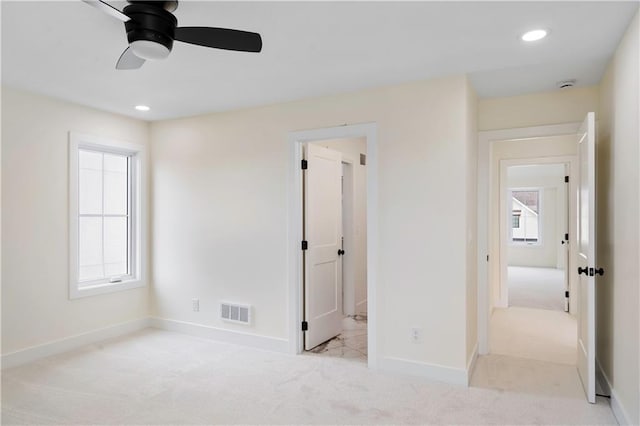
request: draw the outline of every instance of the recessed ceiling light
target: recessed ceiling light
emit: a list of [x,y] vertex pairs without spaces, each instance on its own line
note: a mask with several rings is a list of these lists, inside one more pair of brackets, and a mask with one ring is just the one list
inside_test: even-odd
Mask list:
[[150,107],[145,105],[138,105],[134,107],[136,108],[135,109],[139,111],[145,111],[145,112],[150,110]]
[[540,40],[547,36],[547,31],[543,29],[538,29],[530,31],[529,31],[523,34],[521,38],[524,41],[530,42]]

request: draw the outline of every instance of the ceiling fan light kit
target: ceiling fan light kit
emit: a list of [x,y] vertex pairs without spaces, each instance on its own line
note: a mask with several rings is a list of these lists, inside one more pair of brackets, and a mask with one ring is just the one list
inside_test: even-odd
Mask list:
[[178,21],[172,13],[179,6],[177,1],[128,0],[130,4],[120,11],[102,0],[82,0],[107,14],[124,22],[129,46],[120,57],[115,68],[120,70],[135,69],[140,68],[146,60],[155,60],[167,58],[172,49],[174,40],[206,47],[237,51],[252,52],[260,52],[262,48],[262,40],[260,34],[256,33],[232,29],[205,27],[178,27]]

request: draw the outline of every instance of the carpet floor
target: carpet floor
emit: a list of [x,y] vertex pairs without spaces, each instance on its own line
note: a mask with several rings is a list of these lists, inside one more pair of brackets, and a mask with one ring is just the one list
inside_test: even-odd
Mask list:
[[565,291],[564,276],[564,271],[553,268],[519,267],[515,266],[508,266],[508,284],[509,306],[553,310],[564,312],[564,306],[565,300],[564,295]]
[[607,401],[599,399],[597,404],[590,404],[575,393],[571,383],[563,383],[567,375],[559,374],[558,366],[493,356],[480,358],[471,387],[448,385],[421,378],[373,371],[357,360],[309,355],[296,356],[262,351],[171,332],[149,329],[136,333],[4,371],[2,375],[2,424],[362,424],[616,424]]
[[490,322],[490,349],[491,353],[575,366],[577,358],[577,320],[569,313],[548,310],[514,307],[494,309]]

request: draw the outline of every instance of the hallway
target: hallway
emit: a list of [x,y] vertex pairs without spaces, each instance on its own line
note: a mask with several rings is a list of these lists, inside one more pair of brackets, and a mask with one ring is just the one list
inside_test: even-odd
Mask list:
[[516,307],[496,308],[491,317],[490,350],[492,354],[496,354],[569,365],[576,365],[577,325],[575,318],[567,313],[557,311]]
[[560,269],[552,268],[509,266],[508,271],[509,306],[514,306],[528,308],[552,310],[564,312],[564,294],[565,290],[564,277],[564,271]]

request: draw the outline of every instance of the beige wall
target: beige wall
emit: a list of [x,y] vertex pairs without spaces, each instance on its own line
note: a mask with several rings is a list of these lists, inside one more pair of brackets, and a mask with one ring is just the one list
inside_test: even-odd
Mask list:
[[2,243],[2,353],[7,354],[18,350],[127,321],[146,317],[148,313],[148,287],[73,300],[68,299],[68,131],[74,131],[143,144],[148,144],[148,124],[143,122],[3,87],[2,96]]
[[582,122],[587,113],[592,111],[598,113],[598,87],[573,88],[549,92],[509,97],[481,99],[478,104],[478,130],[492,130],[528,127],[575,122]]
[[[287,240],[287,171],[290,166],[287,137],[290,131],[336,126],[346,123],[376,122],[378,126],[379,211],[379,254],[377,299],[379,356],[464,369],[466,361],[467,238],[472,238],[460,224],[466,223],[469,137],[468,85],[465,77],[453,77],[225,113],[152,123],[154,272],[155,316],[191,322],[279,338],[288,338],[288,325]],[[221,322],[217,316],[218,302],[224,299],[253,304],[256,322],[249,328]],[[421,343],[411,343],[410,328],[422,328]],[[191,312],[191,299],[201,298],[201,312]],[[443,175],[448,183],[442,186]]]
[[[345,235],[345,248],[346,254],[344,260],[349,256],[350,262],[344,261],[343,275],[346,281],[342,283],[345,287],[344,295],[345,313],[350,314],[367,314],[367,230],[366,209],[367,205],[366,192],[366,165],[360,165],[360,154],[367,154],[366,138],[355,138],[353,139],[337,139],[313,143],[342,153],[344,158],[352,160],[353,176],[353,241],[349,241],[349,236]],[[353,286],[352,291],[347,292],[346,280],[352,280]],[[343,228],[343,236],[345,231]]]
[[605,275],[597,280],[597,357],[615,392],[617,399],[626,412],[627,420],[635,424],[640,423],[639,356],[638,338],[639,334],[639,293],[638,262],[640,254],[639,243],[639,174],[640,164],[639,101],[640,50],[639,18],[636,14],[602,80],[600,94],[600,110],[597,145],[597,192],[598,196],[597,247],[597,263],[605,269]]

